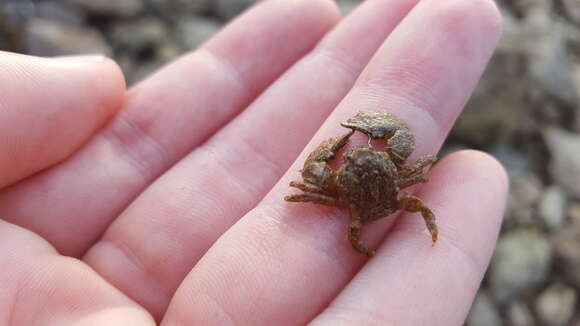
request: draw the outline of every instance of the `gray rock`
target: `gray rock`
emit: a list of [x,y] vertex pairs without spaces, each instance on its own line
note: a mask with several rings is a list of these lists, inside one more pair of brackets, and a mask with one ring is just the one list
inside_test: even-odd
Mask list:
[[34,16],[38,18],[43,18],[48,20],[57,21],[63,23],[67,25],[76,26],[82,26],[86,17],[79,11],[64,5],[60,2],[40,2],[35,4],[34,11]]
[[486,291],[479,291],[471,308],[467,321],[467,326],[488,326],[492,325],[497,326],[501,326],[502,322],[497,308],[494,304],[492,299]]
[[545,281],[549,271],[552,259],[552,249],[547,239],[539,232],[535,230],[521,229],[517,229],[503,234],[499,241],[491,263],[491,267],[489,277],[491,288],[496,299],[503,302],[517,295],[524,290],[530,290]]
[[201,14],[207,13],[211,10],[214,0],[148,0],[149,4],[161,14],[167,17],[176,18],[182,15]]
[[522,55],[524,60],[528,61],[523,70],[522,82],[525,82],[525,96],[529,102],[528,107],[532,107],[553,120],[560,120],[574,114],[573,109],[578,103],[579,96],[577,83],[574,74],[574,64],[567,47],[570,40],[578,37],[573,37],[579,33],[552,13],[552,1],[538,0],[525,1],[509,1],[508,7],[512,8],[518,14],[523,15],[522,19],[515,19],[508,10],[503,9],[504,23],[504,32],[499,47],[499,53],[505,52]]
[[580,25],[580,1],[576,0],[561,0],[561,1],[568,16],[575,23],[579,25]]
[[506,210],[506,218],[505,223],[519,226],[534,224],[535,222],[535,216],[533,213],[535,205],[540,198],[542,191],[542,184],[539,178],[535,174],[529,173],[512,173],[510,176],[510,190]]
[[351,11],[355,9],[360,3],[360,1],[352,0],[337,0],[337,3],[343,15],[344,16],[348,15]]
[[563,284],[557,283],[550,286],[542,292],[536,300],[535,305],[535,309],[539,318],[547,325],[552,326],[563,326],[567,324],[573,316],[577,297],[575,289]]
[[176,41],[171,38],[167,38],[164,42],[160,43],[155,52],[156,58],[164,62],[167,62],[176,58],[184,52],[183,47]]
[[502,6],[508,8],[520,16],[525,16],[529,14],[529,12],[536,10],[550,11],[552,7],[552,0],[498,0],[498,3]]
[[230,20],[260,0],[216,0],[215,9],[217,15],[221,18],[226,21]]
[[137,68],[135,60],[132,54],[126,53],[120,53],[115,56],[115,59],[117,63],[118,63],[122,70],[124,75],[127,82],[127,84],[129,84],[134,80],[132,77],[134,73],[134,70]]
[[540,217],[550,229],[558,229],[563,226],[565,219],[565,214],[566,196],[564,191],[559,186],[551,186],[544,191],[544,192],[538,206],[538,213]]
[[70,6],[84,11],[90,14],[103,15],[108,15],[122,17],[128,17],[135,16],[143,12],[146,3],[142,0],[63,0],[63,2]]
[[580,203],[570,203],[566,208],[566,215],[569,219],[572,224],[580,225]]
[[4,19],[10,20],[12,22],[24,22],[28,18],[35,14],[35,4],[31,1],[2,1],[0,7],[0,13]]
[[555,236],[553,241],[555,252],[559,260],[560,264],[559,268],[569,280],[579,287],[580,287],[580,224],[575,223],[570,225],[570,227],[564,229]]
[[580,135],[560,129],[551,128],[544,131],[543,136],[552,157],[549,168],[554,179],[566,190],[572,195],[580,199]]
[[112,51],[105,40],[103,36],[98,30],[91,28],[85,28],[70,26],[59,22],[36,18],[29,20],[24,38],[27,53],[32,55],[45,56],[73,55],[80,54],[101,54],[110,56]]
[[530,158],[527,154],[520,151],[513,147],[513,146],[506,143],[501,143],[491,149],[489,153],[497,159],[508,172],[509,175],[513,175],[517,174],[520,175],[528,173],[532,168],[532,163]]
[[534,14],[529,16],[526,21],[526,29],[529,33],[527,46],[529,63],[528,64],[531,75],[543,92],[568,105],[574,107],[578,102],[577,86],[574,79],[573,72],[573,64],[566,47],[568,37],[566,26],[553,18],[548,12],[542,11],[536,11]]
[[190,16],[181,18],[177,23],[176,28],[176,37],[186,50],[192,50],[197,48],[215,34],[221,28],[221,24],[214,20],[206,18]]
[[132,21],[121,20],[121,21],[112,25],[109,34],[115,48],[125,51],[138,52],[147,47],[151,47],[153,48],[164,41],[170,34],[169,29],[163,21],[154,17],[147,17]]
[[522,122],[528,113],[529,107],[526,98],[529,82],[522,74],[524,70],[522,66],[525,58],[522,54],[508,50],[499,49],[490,62],[482,78],[465,109],[453,129],[450,137],[460,142],[487,148],[492,144],[508,142],[522,126]]
[[127,77],[127,81],[128,85],[133,85],[149,77],[163,66],[167,62],[159,60],[153,60],[151,61],[147,61],[139,64],[135,64],[132,68],[133,68],[131,72]]
[[536,325],[533,315],[529,308],[523,303],[519,301],[515,301],[508,307],[506,315],[509,321],[509,325],[514,326],[532,326]]
[[[182,54],[184,50],[173,36],[167,24],[161,19],[154,17],[145,17],[134,21],[121,21],[112,25],[110,35],[116,51],[117,60],[121,62],[121,66],[127,71],[128,80],[133,80],[132,74],[136,71],[143,71],[138,67],[144,62],[133,62],[137,56],[142,61],[161,63],[167,62]],[[148,54],[145,57],[144,53]]]
[[23,29],[25,25],[25,16],[20,12],[28,12],[24,9],[10,4],[5,5],[0,5],[0,49],[4,51],[21,52],[25,52]]

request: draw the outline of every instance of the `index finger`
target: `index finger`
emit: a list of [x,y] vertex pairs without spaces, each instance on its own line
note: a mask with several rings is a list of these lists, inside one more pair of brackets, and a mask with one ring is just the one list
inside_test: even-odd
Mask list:
[[[270,324],[292,325],[305,323],[325,307],[362,265],[364,257],[351,249],[345,238],[348,220],[346,212],[331,208],[305,204],[284,203],[281,198],[291,192],[287,182],[300,178],[297,173],[308,154],[323,140],[346,132],[338,124],[361,110],[387,110],[407,121],[416,137],[417,145],[415,155],[432,154],[437,151],[455,119],[471,93],[494,49],[500,34],[500,16],[491,0],[453,0],[445,1],[427,0],[419,3],[389,37],[367,67],[352,90],[327,120],[292,167],[257,208],[249,213],[220,238],[190,273],[174,297],[166,318],[169,325],[175,320],[192,324],[215,324],[219,317],[254,325]],[[372,245],[379,242],[384,233],[385,223],[374,225],[376,231],[367,242]],[[260,301],[268,297],[268,306],[248,304]],[[430,246],[430,240],[425,234],[424,241]]]

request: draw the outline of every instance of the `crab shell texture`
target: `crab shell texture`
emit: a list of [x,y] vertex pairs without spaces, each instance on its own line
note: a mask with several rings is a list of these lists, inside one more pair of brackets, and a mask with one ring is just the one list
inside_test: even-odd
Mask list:
[[405,121],[388,112],[367,111],[369,112],[361,112],[341,124],[344,127],[359,131],[367,135],[372,139],[380,139],[387,140],[387,152],[391,155],[396,164],[402,164],[411,155],[415,148],[415,140],[413,135]]
[[390,214],[397,209],[399,188],[398,181],[402,180],[399,175],[397,167],[386,152],[378,152],[371,148],[362,146],[351,149],[344,153],[344,161],[338,170],[334,171],[328,167],[327,162],[335,158],[336,152],[343,147],[350,136],[352,132],[342,137],[337,137],[326,140],[308,157],[301,172],[304,180],[307,184],[318,188],[317,193],[321,193],[335,200],[336,206],[349,208],[354,217],[366,222],[371,221]]
[[386,152],[378,152],[371,148],[367,147],[358,147],[347,151],[344,155],[345,162],[336,173],[336,181],[339,193],[338,196],[340,200],[350,203],[351,212],[365,223],[390,214],[396,210],[398,206],[398,198],[399,188],[397,184],[398,176],[397,168]]

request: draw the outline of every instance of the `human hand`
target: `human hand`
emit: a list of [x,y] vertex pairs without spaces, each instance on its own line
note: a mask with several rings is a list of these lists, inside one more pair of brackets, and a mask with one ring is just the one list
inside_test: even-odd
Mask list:
[[500,36],[500,18],[491,0],[449,1],[369,0],[339,24],[337,10],[329,0],[267,0],[237,19],[201,49],[178,60],[125,93],[121,73],[110,60],[88,59],[51,60],[6,54],[0,55],[1,169],[0,184],[0,252],[1,314],[6,325],[153,325],[157,319],[163,325],[296,325],[311,322],[315,325],[462,325],[482,278],[497,237],[506,194],[506,176],[500,165],[486,154],[466,150],[443,159],[430,173],[430,181],[419,190],[419,196],[435,211],[440,232],[434,247],[418,213],[382,219],[365,229],[365,242],[379,251],[371,260],[353,251],[346,239],[347,211],[314,205],[286,203],[282,197],[293,192],[287,183],[296,178],[306,155],[322,140],[345,130],[337,124],[361,110],[388,110],[407,121],[416,137],[417,148],[411,160],[437,151],[476,84]]

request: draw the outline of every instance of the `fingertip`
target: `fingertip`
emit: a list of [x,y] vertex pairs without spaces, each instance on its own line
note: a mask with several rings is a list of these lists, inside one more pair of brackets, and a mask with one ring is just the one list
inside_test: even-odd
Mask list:
[[489,32],[490,30],[490,35],[494,36],[497,42],[500,38],[502,34],[503,28],[503,21],[501,13],[498,6],[496,2],[492,0],[478,0],[473,2],[481,7],[478,8],[484,19],[484,26]]
[[324,15],[324,22],[330,26],[334,25],[342,18],[342,14],[340,9],[336,1],[332,0],[313,0],[315,1],[307,0],[301,0],[307,2],[311,5],[318,5],[320,8],[317,10],[319,13]]
[[471,178],[484,179],[485,183],[489,185],[496,193],[500,194],[503,199],[507,198],[509,183],[507,171],[497,159],[488,153],[477,150],[470,149],[454,152],[444,157],[438,165],[445,166],[446,170],[454,171],[466,178]]
[[81,146],[122,107],[125,95],[125,82],[120,67],[112,60],[99,55],[52,58],[46,58],[0,52],[0,87],[3,91],[0,97],[0,110],[3,118],[0,122],[0,152],[5,153],[4,158],[0,158],[0,167],[3,172],[0,176],[0,187],[8,185],[61,161],[70,155]]
[[[98,54],[90,54],[88,55],[63,56],[48,58],[28,57],[29,62],[27,67],[31,72],[32,79],[37,79],[39,83],[47,83],[47,79],[60,80],[63,84],[61,88],[68,88],[70,96],[82,99],[89,105],[73,108],[79,110],[86,108],[97,114],[96,119],[106,121],[123,106],[126,90],[126,81],[121,67],[111,58]],[[55,75],[60,75],[61,79]]]
[[101,65],[103,69],[99,69],[102,75],[102,80],[108,81],[103,84],[107,87],[102,90],[104,102],[102,106],[107,110],[107,114],[109,117],[117,113],[122,108],[125,101],[125,96],[127,88],[126,80],[123,71],[117,62],[109,58],[105,58]]
[[443,1],[439,2],[439,12],[442,16],[442,21],[446,23],[450,33],[456,33],[465,30],[465,26],[471,26],[470,30],[472,34],[471,37],[482,39],[482,43],[488,48],[493,49],[499,40],[502,29],[502,20],[500,12],[497,6],[493,0],[451,0],[449,1]]

